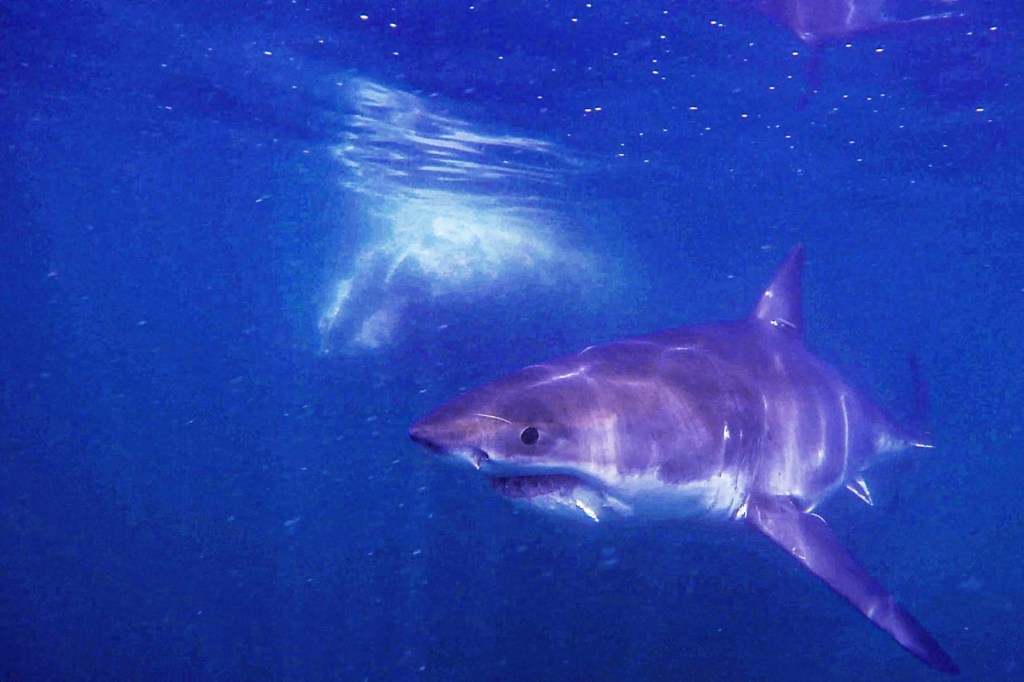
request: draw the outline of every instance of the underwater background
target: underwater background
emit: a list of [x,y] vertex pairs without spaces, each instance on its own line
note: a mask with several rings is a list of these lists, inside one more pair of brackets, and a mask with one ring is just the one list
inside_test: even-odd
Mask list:
[[910,356],[917,356],[930,385],[934,448],[869,471],[875,507],[838,493],[822,509],[844,544],[934,634],[971,680],[1024,680],[1024,439],[1020,418],[1024,384],[1024,80],[1023,5],[1008,0],[889,1],[894,17],[955,10],[962,18],[831,40],[818,53],[753,0],[534,2],[490,0],[171,2],[5,0],[0,7],[0,445],[0,680],[139,679],[405,680],[651,680],[940,679],[787,557],[743,525],[668,523],[622,527],[568,522],[519,509],[407,440],[408,424],[459,391],[521,366],[618,337],[746,314],[790,246],[806,243],[805,300],[808,343],[898,415],[910,411]]

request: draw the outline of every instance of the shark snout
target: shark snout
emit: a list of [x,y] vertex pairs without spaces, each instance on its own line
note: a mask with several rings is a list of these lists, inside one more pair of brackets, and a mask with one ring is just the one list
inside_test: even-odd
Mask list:
[[418,422],[410,427],[409,434],[412,440],[433,452],[444,455],[454,455],[453,460],[470,464],[475,470],[480,470],[490,459],[486,452],[479,448],[455,445],[451,443],[447,443],[430,429],[427,425]]
[[474,415],[457,401],[453,401],[421,418],[409,428],[409,437],[433,452],[442,454],[465,449],[478,449],[486,439],[487,435],[485,428],[494,428]]
[[409,427],[409,435],[412,440],[432,451],[443,454],[454,450],[474,445],[472,431],[467,429],[467,425],[456,415],[449,414],[446,410],[442,409],[428,415],[417,421]]
[[408,433],[411,439],[418,444],[432,451],[440,453],[446,452],[444,446],[439,443],[429,429],[424,426],[422,422],[417,422],[410,426]]
[[450,414],[442,409],[423,418],[410,426],[408,432],[411,440],[433,452],[444,455],[453,455],[453,461],[463,461],[478,470],[490,461],[489,455],[479,444],[479,419]]

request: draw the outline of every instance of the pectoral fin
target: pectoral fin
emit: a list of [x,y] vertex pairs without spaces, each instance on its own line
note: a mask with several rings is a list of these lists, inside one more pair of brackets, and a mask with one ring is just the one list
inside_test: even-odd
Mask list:
[[953,674],[959,673],[959,668],[934,639],[843,547],[825,522],[819,516],[801,512],[789,497],[754,496],[747,502],[747,521],[799,561],[812,573],[845,598],[873,622],[926,664],[938,670]]

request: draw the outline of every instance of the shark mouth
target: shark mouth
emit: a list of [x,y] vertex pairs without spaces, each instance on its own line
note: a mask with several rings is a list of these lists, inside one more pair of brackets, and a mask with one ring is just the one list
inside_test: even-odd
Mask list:
[[575,515],[581,514],[596,523],[609,516],[622,518],[632,516],[633,510],[628,504],[590,485],[582,478],[566,473],[501,476],[488,476],[493,489],[513,502],[526,503],[543,511]]
[[495,491],[514,502],[526,503],[543,511],[582,515],[596,523],[611,512],[618,516],[629,517],[633,512],[632,506],[609,494],[599,482],[592,480],[584,473],[577,475],[573,470],[560,467],[553,470],[507,462],[496,461],[483,449],[469,446],[452,448],[440,442],[417,424],[410,428],[410,437],[416,442],[434,452],[446,455],[453,455],[452,460],[468,465],[486,477]]
[[586,486],[582,480],[569,474],[551,474],[547,475],[509,476],[494,476],[489,479],[494,490],[507,497],[517,499],[526,499],[548,495],[570,495],[575,488]]

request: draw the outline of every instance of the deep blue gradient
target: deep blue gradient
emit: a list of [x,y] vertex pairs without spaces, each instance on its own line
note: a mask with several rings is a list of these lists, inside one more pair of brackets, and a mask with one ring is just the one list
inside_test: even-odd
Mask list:
[[[943,644],[971,680],[1019,679],[1024,673],[1024,524],[1021,520],[1024,374],[1024,100],[1022,8],[1012,1],[960,0],[967,22],[850,41],[825,50],[821,90],[800,107],[809,50],[791,33],[741,0],[565,2],[151,2],[6,0],[0,7],[0,565],[0,679],[576,680],[939,679],[768,543],[742,527],[666,523],[640,528],[587,527],[521,511],[407,441],[408,424],[457,391],[528,363],[628,334],[745,314],[788,246],[807,243],[805,298],[808,342],[899,414],[912,403],[907,357],[916,353],[930,382],[935,450],[886,465],[869,475],[876,507],[839,494],[822,509],[844,543]],[[499,294],[412,300],[393,344],[325,356],[317,324],[333,285],[376,234],[367,203],[334,151],[353,122],[344,84],[367,78],[493,133],[546,140],[573,161],[560,188],[513,188],[558,203],[563,239],[591,255],[603,273],[580,289],[503,286]]]

